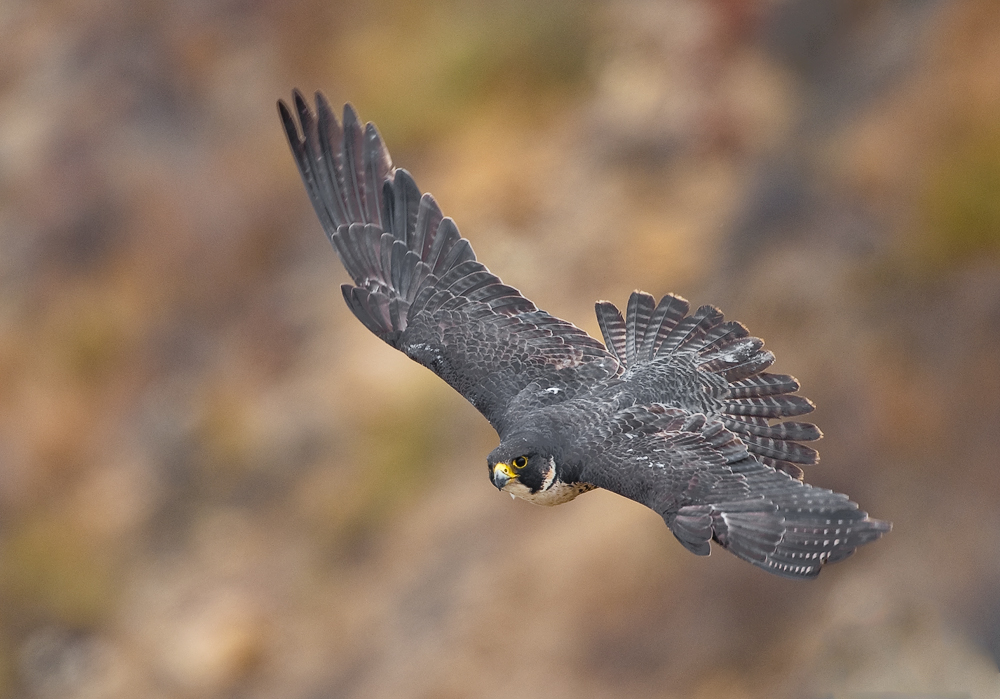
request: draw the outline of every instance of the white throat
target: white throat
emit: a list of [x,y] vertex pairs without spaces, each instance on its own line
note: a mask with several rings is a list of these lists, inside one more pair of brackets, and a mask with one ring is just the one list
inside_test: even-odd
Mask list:
[[569,484],[556,480],[556,470],[553,457],[549,457],[549,463],[543,479],[542,487],[533,494],[530,489],[515,479],[509,482],[503,490],[514,496],[539,505],[552,506],[568,502],[584,492],[591,490],[596,486],[588,484],[577,483]]

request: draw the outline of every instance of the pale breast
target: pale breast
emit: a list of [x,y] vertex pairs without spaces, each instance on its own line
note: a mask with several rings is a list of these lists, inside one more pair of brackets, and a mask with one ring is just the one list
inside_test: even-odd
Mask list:
[[575,483],[569,484],[557,481],[547,488],[534,493],[522,484],[513,481],[503,489],[514,496],[539,505],[552,506],[568,502],[583,493],[594,489],[596,486],[584,483]]

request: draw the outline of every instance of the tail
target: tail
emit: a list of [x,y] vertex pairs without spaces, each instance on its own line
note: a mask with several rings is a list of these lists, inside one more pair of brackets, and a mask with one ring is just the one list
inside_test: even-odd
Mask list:
[[[688,357],[694,374],[691,381],[697,381],[698,374],[714,377],[707,382],[718,386],[721,409],[715,417],[736,434],[763,463],[801,480],[803,474],[801,466],[818,463],[817,451],[800,443],[820,439],[822,432],[812,423],[790,421],[771,424],[771,420],[799,416],[810,412],[815,408],[809,399],[792,394],[799,389],[799,382],[791,376],[764,372],[776,359],[771,352],[763,349],[763,341],[750,335],[742,323],[724,320],[723,314],[714,306],[704,305],[688,316],[689,304],[683,297],[667,294],[657,304],[651,295],[636,291],[630,297],[625,318],[611,302],[603,301],[596,303],[597,316],[607,348],[619,361],[624,373],[666,357]],[[702,411],[701,406],[692,406],[693,411]]]

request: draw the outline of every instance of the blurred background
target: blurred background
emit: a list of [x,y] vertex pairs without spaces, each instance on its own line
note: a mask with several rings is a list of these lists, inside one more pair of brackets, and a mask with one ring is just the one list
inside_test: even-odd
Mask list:
[[[528,697],[843,698],[1000,696],[1000,84],[1000,6],[992,0],[623,0],[379,0],[4,0],[0,13],[0,697]],[[482,417],[438,379],[371,337],[344,305],[338,285],[348,280],[314,216],[285,143],[274,104],[294,87],[348,102],[378,125],[394,157],[453,217],[487,265],[543,308],[597,334],[593,301],[625,302],[634,288],[717,305],[762,338],[817,405],[823,463],[806,471],[809,482],[848,493],[895,531],[807,584],[777,579],[721,551],[705,560],[685,552],[652,511],[602,491],[552,510],[512,501],[492,488],[483,465],[497,438]]]

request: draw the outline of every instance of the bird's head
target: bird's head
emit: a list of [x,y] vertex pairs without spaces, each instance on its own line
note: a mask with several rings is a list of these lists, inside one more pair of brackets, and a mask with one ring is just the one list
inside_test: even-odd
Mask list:
[[556,481],[556,461],[551,449],[547,449],[537,435],[528,435],[522,434],[505,440],[490,454],[487,461],[491,480],[497,488],[514,496],[530,500],[550,489]]

